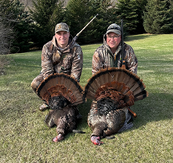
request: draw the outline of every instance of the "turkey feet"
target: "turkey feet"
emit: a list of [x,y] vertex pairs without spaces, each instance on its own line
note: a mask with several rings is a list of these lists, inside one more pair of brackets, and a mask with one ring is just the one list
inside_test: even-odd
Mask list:
[[96,145],[100,145],[104,143],[100,141],[100,137],[94,136],[91,137],[91,142]]
[[58,142],[63,140],[64,138],[62,134],[58,134],[58,137],[57,135],[54,139],[53,137],[53,142]]

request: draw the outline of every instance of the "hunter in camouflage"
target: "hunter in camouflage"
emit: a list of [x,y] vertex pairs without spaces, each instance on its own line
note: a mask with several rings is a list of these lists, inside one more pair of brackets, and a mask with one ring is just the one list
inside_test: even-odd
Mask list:
[[[94,74],[100,70],[108,67],[121,67],[122,65],[122,61],[121,44],[120,45],[121,39],[121,31],[120,26],[119,26],[116,24],[111,24],[108,28],[107,32],[106,33],[103,37],[103,44],[98,48],[96,50],[93,56],[92,63],[92,74]],[[137,70],[138,62],[135,54],[134,51],[131,46],[125,43],[124,42],[125,56],[124,58],[126,62],[126,69],[127,69],[137,74]],[[118,39],[115,42],[115,44],[114,41],[114,39]],[[117,29],[113,29],[114,26]],[[112,33],[115,36],[111,36]],[[114,44],[116,45],[114,47],[113,43]],[[113,37],[113,41],[112,39]],[[112,49],[111,47],[112,45]],[[117,33],[114,33],[115,32]]]
[[[55,30],[55,35],[54,35],[52,40],[47,43],[43,46],[41,57],[41,65],[42,69],[40,74],[32,81],[31,86],[34,91],[34,93],[41,82],[41,81],[51,74],[56,73],[64,73],[69,75],[73,77],[79,82],[82,71],[83,65],[83,53],[81,47],[76,43],[72,42],[72,37],[70,34],[68,25],[65,23],[60,23],[56,25]],[[42,110],[42,108],[39,109]]]
[[[120,68],[122,65],[122,61],[125,60],[125,63],[126,69],[131,71],[136,74],[137,74],[137,69],[138,63],[137,58],[131,46],[125,43],[124,44],[124,58],[122,58],[121,37],[121,30],[120,26],[114,23],[115,24],[112,24],[108,27],[106,32],[103,37],[103,44],[99,47],[98,47],[94,53],[92,61],[92,74],[96,74],[99,70],[104,69],[110,67],[116,67]],[[95,105],[98,101],[93,101],[91,105],[91,107],[90,111],[88,115],[88,125],[90,126],[94,124],[96,125],[98,121],[98,123],[103,121],[103,125],[107,123],[104,122],[104,116],[100,115],[98,111],[99,108]],[[133,127],[132,119],[133,120],[131,113],[129,112],[127,107],[125,108],[121,108],[127,113],[124,125],[120,128],[118,132],[121,132]],[[99,145],[103,142],[100,141],[100,133],[96,130],[95,129],[91,135],[91,140],[94,144]],[[117,120],[109,118],[110,121],[112,125]],[[103,126],[99,126],[103,128],[105,127]],[[107,114],[105,113],[105,115],[109,115]],[[115,116],[116,118],[116,114],[115,112]]]

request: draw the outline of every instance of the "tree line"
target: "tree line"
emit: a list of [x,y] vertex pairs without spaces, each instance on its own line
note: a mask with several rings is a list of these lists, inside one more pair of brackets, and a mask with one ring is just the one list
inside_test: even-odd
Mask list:
[[4,54],[28,51],[32,49],[40,49],[47,42],[53,38],[55,25],[60,22],[65,22],[69,25],[71,34],[73,37],[97,14],[99,14],[95,20],[81,33],[77,41],[80,44],[88,44],[101,42],[104,34],[108,26],[112,23],[116,23],[120,25],[121,19],[123,19],[125,35],[147,33],[156,34],[173,33],[173,0],[120,0],[116,3],[112,3],[111,0],[70,0],[65,8],[62,0],[34,0],[33,3],[32,8],[27,8],[18,0],[0,0],[0,54]]

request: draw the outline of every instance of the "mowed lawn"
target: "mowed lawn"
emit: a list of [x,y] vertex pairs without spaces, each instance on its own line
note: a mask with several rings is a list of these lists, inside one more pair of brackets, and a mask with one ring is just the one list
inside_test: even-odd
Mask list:
[[[134,127],[128,131],[115,135],[115,139],[101,139],[105,143],[100,146],[96,146],[90,142],[91,131],[87,124],[87,117],[91,103],[90,99],[85,103],[78,106],[83,118],[79,123],[77,128],[86,132],[85,134],[68,133],[62,142],[56,143],[52,143],[52,138],[56,136],[56,127],[52,128],[47,127],[44,120],[48,110],[44,112],[40,112],[38,108],[43,103],[32,90],[30,86],[31,81],[40,73],[41,68],[40,63],[41,51],[37,51],[25,53],[20,53],[8,55],[0,55],[0,163],[78,163],[86,162],[89,163],[137,163],[173,163],[173,34],[155,35],[144,34],[130,36],[124,41],[132,46],[139,61],[138,71],[138,75],[143,81],[146,86],[146,89],[149,93],[149,97],[137,102],[130,108],[138,115],[134,120]],[[84,87],[91,76],[91,68],[92,56],[95,50],[100,44],[82,46],[84,57],[84,65],[80,84]]]

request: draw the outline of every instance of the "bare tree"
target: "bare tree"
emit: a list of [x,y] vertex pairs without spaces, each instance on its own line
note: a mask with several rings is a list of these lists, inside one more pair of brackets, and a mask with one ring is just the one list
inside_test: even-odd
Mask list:
[[6,54],[10,53],[11,39],[13,38],[12,34],[12,30],[9,26],[5,26],[2,21],[2,17],[0,17],[0,54],[3,55],[1,54]]

